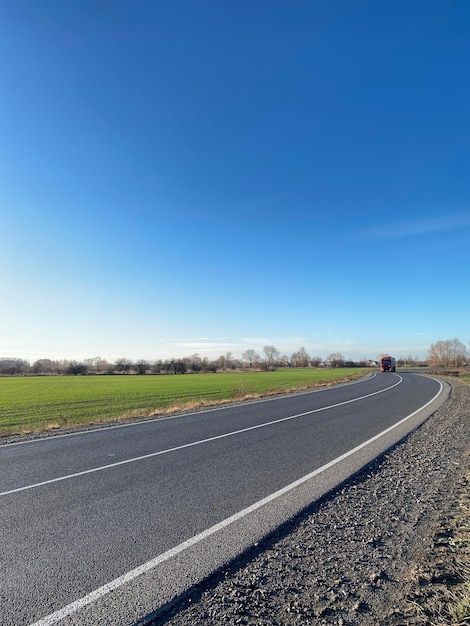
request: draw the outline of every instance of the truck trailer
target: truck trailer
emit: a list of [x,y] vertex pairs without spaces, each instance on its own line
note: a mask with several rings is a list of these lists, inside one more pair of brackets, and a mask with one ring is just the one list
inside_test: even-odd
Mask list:
[[385,355],[380,357],[380,370],[383,372],[395,372],[396,370],[396,362],[395,358],[388,355]]

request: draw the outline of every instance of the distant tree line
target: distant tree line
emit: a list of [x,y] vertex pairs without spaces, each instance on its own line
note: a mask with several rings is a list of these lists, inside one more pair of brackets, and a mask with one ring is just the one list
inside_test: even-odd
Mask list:
[[[235,358],[230,351],[212,360],[197,354],[179,359],[159,359],[152,361],[142,359],[134,361],[123,357],[111,362],[99,357],[88,358],[83,361],[40,359],[31,363],[24,359],[12,358],[0,358],[0,375],[6,376],[19,375],[88,375],[92,374],[107,375],[142,375],[149,374],[160,375],[205,373],[235,370],[272,370],[282,367],[310,368],[366,367],[376,365],[378,360],[364,358],[358,361],[347,360],[340,352],[331,353],[324,359],[320,356],[310,356],[304,346],[289,356],[281,354],[276,347],[267,345],[263,349],[262,356],[252,349],[248,349],[242,353],[241,359]],[[458,339],[437,342],[430,347],[427,360],[423,360],[410,356],[397,358],[397,367],[425,366],[438,367],[459,367],[467,363],[469,353]]]
[[356,362],[345,359],[341,353],[333,353],[324,359],[320,356],[310,356],[304,346],[290,356],[282,355],[276,347],[267,345],[263,349],[262,356],[253,349],[248,349],[242,353],[241,359],[234,357],[230,351],[213,360],[196,354],[179,359],[159,359],[152,361],[142,359],[134,361],[123,357],[111,362],[98,356],[81,361],[65,360],[39,359],[31,363],[23,359],[11,358],[0,358],[0,375],[68,375],[113,374],[117,375],[128,374],[136,375],[155,374],[159,375],[208,373],[235,370],[273,370],[280,367],[361,367],[370,365],[374,362],[365,360]]

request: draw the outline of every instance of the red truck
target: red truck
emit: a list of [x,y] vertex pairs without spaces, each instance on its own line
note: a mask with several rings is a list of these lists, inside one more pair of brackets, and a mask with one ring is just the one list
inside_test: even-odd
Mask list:
[[380,357],[380,370],[383,372],[387,371],[390,372],[395,372],[396,370],[396,361],[393,357],[386,355]]

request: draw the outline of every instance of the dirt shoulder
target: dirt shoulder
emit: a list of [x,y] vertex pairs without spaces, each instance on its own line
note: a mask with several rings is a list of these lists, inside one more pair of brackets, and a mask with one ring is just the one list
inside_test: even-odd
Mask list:
[[423,626],[439,624],[470,624],[470,601],[465,605],[470,593],[466,580],[470,579],[470,448],[470,384],[449,379],[452,389],[450,400],[414,432],[370,467],[305,512],[234,563],[216,574],[170,610],[146,623],[185,626],[200,624],[234,624],[283,626],[299,624],[364,626],[382,624],[394,626]]

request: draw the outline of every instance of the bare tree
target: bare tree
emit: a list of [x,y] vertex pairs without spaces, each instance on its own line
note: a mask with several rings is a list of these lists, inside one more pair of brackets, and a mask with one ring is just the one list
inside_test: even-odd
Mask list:
[[88,358],[84,359],[84,362],[87,367],[88,374],[99,371],[97,369],[98,363],[102,360],[100,356],[95,356],[97,357]]
[[111,372],[112,370],[112,365],[108,363],[109,362],[105,359],[100,358],[100,359],[96,364],[96,369],[97,373],[103,374],[107,374]]
[[0,358],[0,374],[5,375],[13,375],[24,374],[28,373],[30,369],[30,365],[28,361],[22,359],[16,358]]
[[53,366],[51,359],[39,359],[33,363],[32,368],[32,372],[35,374],[51,374]]
[[344,357],[341,353],[337,352],[338,353],[333,353],[328,356],[327,358],[327,362],[329,366],[333,368],[344,367],[345,358]]
[[412,367],[416,365],[416,360],[409,354],[407,357],[401,356],[397,359],[397,365],[401,367]]
[[133,363],[129,360],[128,359],[123,357],[116,360],[114,366],[115,371],[126,374],[127,373],[132,369],[133,365]]
[[211,363],[215,366],[216,370],[225,370],[226,368],[226,359],[224,355],[221,355]]
[[465,345],[456,338],[449,340],[440,340],[430,346],[428,356],[428,362],[431,367],[458,367],[464,364],[466,359],[466,350]]
[[170,371],[174,374],[185,374],[186,372],[186,368],[185,363],[181,360],[176,360],[172,359],[170,363]]
[[242,353],[242,358],[245,363],[247,363],[250,368],[255,364],[255,363],[260,361],[260,358],[256,351],[252,349],[248,349]]
[[187,359],[182,360],[185,361],[187,369],[192,373],[197,373],[201,371],[203,367],[203,361],[198,353],[195,353]]
[[233,362],[233,355],[230,351],[225,354],[225,369],[232,368]]
[[150,364],[148,361],[141,359],[136,362],[133,367],[134,367],[135,371],[140,375],[144,375],[150,368]]
[[87,373],[88,367],[85,363],[76,361],[70,361],[67,367],[66,372],[67,374],[72,375],[83,375]]
[[273,369],[276,361],[280,355],[279,351],[273,346],[264,346],[263,350],[265,354],[265,360],[266,368],[269,370]]
[[164,369],[164,364],[162,360],[158,359],[153,362],[151,366],[151,372],[154,374],[161,374]]
[[291,363],[293,367],[308,367],[310,358],[305,348],[306,347],[301,347],[298,351],[293,353],[291,357]]

